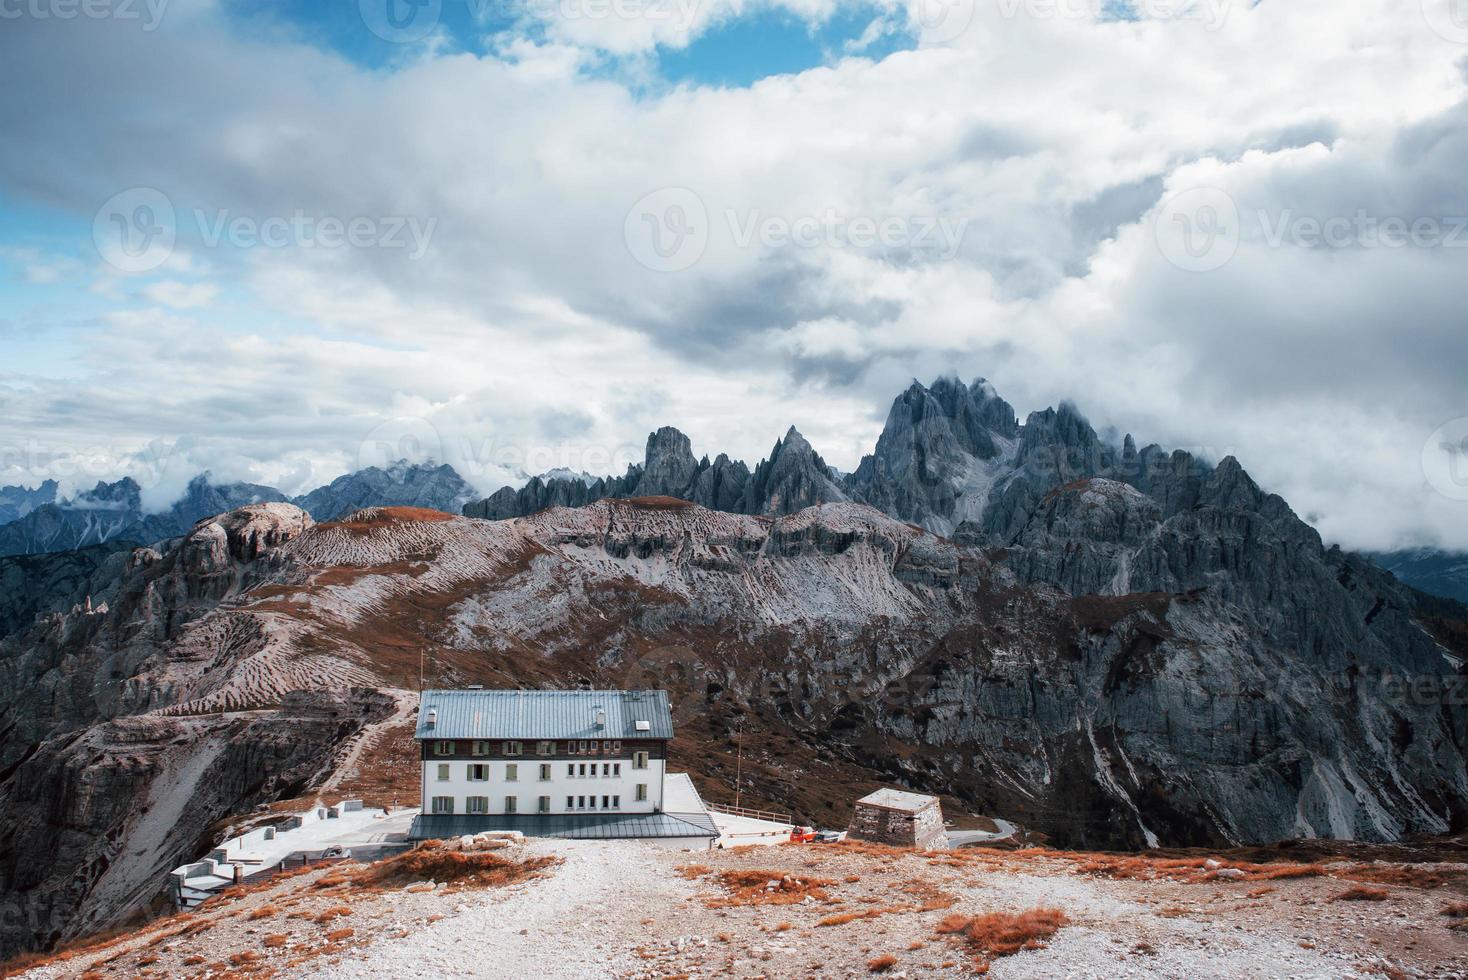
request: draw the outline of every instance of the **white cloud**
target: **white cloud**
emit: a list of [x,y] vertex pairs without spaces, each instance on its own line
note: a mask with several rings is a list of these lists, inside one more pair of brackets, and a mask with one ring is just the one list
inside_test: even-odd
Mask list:
[[[518,467],[619,470],[654,425],[679,424],[702,450],[756,458],[794,421],[833,464],[849,470],[874,440],[889,401],[912,375],[985,374],[1024,412],[1071,396],[1099,423],[1217,455],[1230,451],[1336,540],[1371,547],[1421,533],[1468,548],[1462,505],[1424,491],[1418,457],[1427,435],[1465,406],[1460,293],[1468,249],[1272,246],[1264,233],[1282,216],[1448,217],[1467,212],[1463,54],[1386,0],[1349,4],[1231,4],[1224,19],[1109,21],[1039,15],[1035,4],[972,4],[966,30],[877,62],[858,58],[732,90],[681,86],[642,96],[593,71],[588,48],[644,54],[653,43],[678,45],[743,8],[707,4],[688,25],[552,23],[550,45],[505,38],[498,58],[431,53],[373,72],[307,47],[233,40],[203,17],[142,37],[77,23],[64,32],[24,23],[0,42],[0,83],[55,78],[24,111],[1,107],[0,185],[61,202],[87,223],[100,202],[128,186],[159,187],[183,215],[196,207],[264,218],[307,206],[316,216],[437,219],[430,253],[418,262],[390,249],[210,251],[209,280],[253,294],[258,307],[227,323],[179,315],[209,304],[210,290],[169,279],[141,291],[172,310],[110,320],[88,337],[86,386],[37,379],[0,393],[4,441],[40,434],[56,445],[108,443],[120,459],[151,438],[183,436],[188,463],[307,484],[354,466],[380,426],[424,419],[455,464],[487,490]],[[1225,189],[1248,222],[1231,262],[1205,273],[1170,265],[1154,234],[1159,201],[1204,185]],[[671,244],[680,230],[701,236],[699,261],[678,273],[645,269],[624,239],[631,205],[658,188],[688,188],[702,212],[652,215]],[[965,231],[956,257],[912,243],[852,246],[854,222],[942,220]],[[820,227],[808,248],[745,229]],[[172,261],[193,262],[201,247],[184,235]],[[141,105],[164,122],[143,129],[130,111]],[[818,1],[800,12],[817,21],[832,9]]]
[[141,291],[143,296],[150,301],[177,309],[185,309],[209,306],[218,294],[218,287],[209,283],[184,283],[173,279],[147,284]]

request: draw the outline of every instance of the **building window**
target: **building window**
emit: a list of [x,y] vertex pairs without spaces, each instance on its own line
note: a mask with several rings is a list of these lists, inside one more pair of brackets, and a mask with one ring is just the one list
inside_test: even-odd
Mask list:
[[602,775],[605,777],[610,776],[611,772],[611,763],[603,763],[602,768]]
[[596,795],[592,795],[588,797],[589,809],[595,810],[597,808]]
[[542,740],[537,743],[537,754],[541,756],[550,756],[555,754],[555,741],[550,741]]
[[648,797],[648,784],[636,784],[636,801],[641,802],[647,801]]
[[588,754],[591,750],[589,741],[583,740],[580,743],[580,754]]
[[454,750],[454,742],[447,740],[439,740],[434,742],[434,754],[441,756],[453,755]]
[[577,809],[585,809],[586,796],[577,796]]
[[431,801],[431,812],[434,814],[452,814],[454,811],[454,798],[450,796],[434,796]]
[[509,796],[505,798],[505,814],[515,814],[518,810],[518,797]]
[[471,781],[489,781],[489,766],[486,764],[471,764],[467,767],[468,771],[468,779]]
[[475,756],[485,756],[489,754],[489,744],[487,741],[477,740],[472,742],[471,750],[471,754]]
[[568,811],[574,809],[574,797],[570,796],[567,796],[566,801],[566,807]]
[[506,764],[505,779],[507,781],[518,781],[518,764]]
[[466,813],[471,814],[488,814],[488,798],[484,796],[470,796],[466,798]]
[[575,764],[567,764],[567,777],[575,777]]
[[448,781],[450,778],[450,764],[437,764],[437,781]]
[[649,753],[646,751],[638,751],[633,754],[632,768],[637,769],[647,769],[649,762]]
[[612,754],[616,755],[620,755],[622,751],[622,744],[620,740],[614,740],[612,743]]
[[602,795],[602,809],[608,809],[610,804],[610,795]]
[[552,767],[547,762],[539,765],[539,779],[542,781],[548,781],[552,779]]
[[620,795],[612,795],[612,809],[620,809]]
[[504,756],[517,757],[523,755],[523,743],[519,741],[507,741],[503,743]]
[[579,765],[579,777],[586,777],[587,773],[587,766],[584,762]]
[[550,812],[551,798],[548,796],[540,796],[538,803],[538,812],[543,814]]
[[616,777],[620,777],[621,773],[621,768],[620,763],[613,763],[613,775]]

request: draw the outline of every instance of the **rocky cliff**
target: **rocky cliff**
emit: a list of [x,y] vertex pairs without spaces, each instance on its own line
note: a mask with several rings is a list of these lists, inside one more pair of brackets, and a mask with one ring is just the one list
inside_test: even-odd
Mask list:
[[[971,523],[972,543],[942,537],[858,503],[832,502],[771,516],[722,513],[664,496],[598,503],[494,522],[410,509],[371,509],[322,524],[288,504],[259,504],[201,524],[163,549],[130,552],[103,614],[58,613],[0,645],[0,851],[0,889],[18,897],[26,922],[4,934],[9,949],[109,922],[143,902],[162,869],[193,856],[191,838],[216,818],[263,800],[300,794],[326,777],[341,743],[417,683],[421,652],[431,684],[661,686],[673,691],[679,757],[716,786],[727,776],[720,753],[737,724],[769,758],[745,794],[828,820],[844,810],[849,781],[816,778],[828,769],[955,795],[1070,844],[1089,846],[1245,842],[1318,834],[1377,840],[1462,827],[1468,816],[1467,729],[1459,692],[1461,658],[1423,630],[1398,583],[1369,564],[1330,549],[1228,460],[1202,477],[1183,465],[1158,497],[1111,477],[1073,480],[1008,511],[1002,543]],[[774,465],[761,485],[799,496],[810,486]]]

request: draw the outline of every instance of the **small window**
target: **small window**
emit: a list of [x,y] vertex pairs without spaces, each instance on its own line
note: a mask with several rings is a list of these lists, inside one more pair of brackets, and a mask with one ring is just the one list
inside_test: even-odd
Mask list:
[[602,768],[602,775],[605,777],[610,776],[611,772],[611,763],[603,763]]
[[611,754],[613,744],[610,740],[602,741],[602,754]]
[[472,742],[471,754],[475,756],[485,756],[489,754],[489,745],[488,741],[476,740]]
[[577,796],[577,809],[585,809],[586,803],[585,804],[586,798],[585,796]]
[[580,754],[588,754],[591,750],[589,741],[583,740],[580,743]]
[[632,767],[635,769],[647,769],[649,761],[649,753],[646,751],[638,751],[633,753],[633,760]]
[[567,777],[575,777],[575,764],[567,764]]
[[620,809],[620,795],[612,795],[612,809]]
[[454,798],[450,796],[434,796],[431,802],[431,811],[435,814],[452,814],[454,811]]
[[488,814],[488,798],[484,796],[470,796],[466,798],[466,813],[471,814]]
[[613,763],[613,775],[616,777],[620,777],[621,773],[621,768],[620,763]]
[[467,767],[468,771],[468,779],[471,781],[489,781],[489,766],[486,764],[471,764]]
[[602,809],[608,809],[610,804],[610,795],[602,795]]
[[552,767],[547,762],[539,765],[539,777],[540,781],[548,781],[552,779]]
[[504,812],[507,814],[513,814],[517,813],[518,801],[517,797],[509,796],[505,798],[505,808]]
[[597,799],[595,795],[591,795],[588,799],[589,805],[589,809],[596,809],[597,805],[596,801]]
[[538,803],[538,812],[543,814],[550,812],[551,797],[547,796],[540,796]]
[[584,762],[579,765],[579,770],[578,777],[585,777],[587,774],[587,766]]
[[450,777],[450,765],[440,763],[437,767],[437,781],[449,781]]
[[506,781],[518,781],[518,764],[506,764],[505,777]]
[[570,796],[567,796],[566,801],[566,807],[568,811],[574,809],[574,797]]
[[636,800],[639,802],[645,802],[648,798],[648,784],[637,784],[636,789]]
[[519,741],[507,741],[503,743],[504,756],[517,757],[523,755],[523,743]]
[[441,756],[452,755],[454,751],[454,742],[447,740],[439,740],[434,743],[434,754]]
[[541,756],[550,756],[555,754],[555,742],[543,740],[537,743],[537,754]]
[[622,751],[622,743],[619,739],[612,742],[612,754],[620,755]]

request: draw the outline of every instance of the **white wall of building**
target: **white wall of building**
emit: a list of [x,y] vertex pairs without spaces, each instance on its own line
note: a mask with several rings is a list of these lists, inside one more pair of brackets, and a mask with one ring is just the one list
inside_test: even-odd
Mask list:
[[[662,810],[664,761],[650,758],[645,769],[634,769],[632,757],[544,761],[531,754],[512,762],[507,760],[435,760],[431,755],[423,761],[422,813],[433,814],[433,797],[454,797],[453,814],[467,814],[467,797],[487,797],[487,814],[506,814],[506,797],[516,797],[518,815],[538,814],[539,796],[549,796],[551,814],[632,813],[650,813]],[[470,780],[470,766],[485,766],[489,777],[486,781]],[[619,807],[603,809],[603,797],[619,797]],[[577,807],[573,803],[594,795],[595,807]],[[647,785],[647,801],[637,801],[637,785]],[[541,764],[550,766],[550,780],[541,780]],[[603,774],[604,767],[620,767],[620,776]],[[448,780],[439,779],[439,766],[447,766]],[[516,766],[516,780],[507,778],[510,765]],[[575,767],[576,776],[568,776],[568,767]],[[567,797],[574,798],[572,807],[567,809]],[[585,765],[588,775],[580,776],[581,767]],[[589,774],[595,766],[596,776]]]

